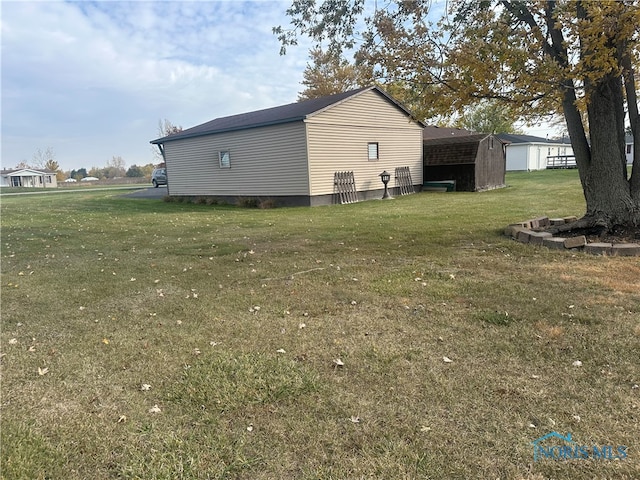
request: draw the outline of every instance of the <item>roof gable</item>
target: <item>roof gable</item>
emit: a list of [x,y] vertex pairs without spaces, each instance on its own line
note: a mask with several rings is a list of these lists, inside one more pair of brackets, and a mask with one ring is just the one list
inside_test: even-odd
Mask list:
[[56,172],[49,170],[38,170],[30,168],[19,168],[21,169],[3,170],[0,173],[3,176],[17,176],[36,175],[55,174]]
[[182,131],[182,132],[151,141],[152,144],[161,144],[165,142],[211,134],[261,127],[299,121],[320,113],[351,98],[368,91],[376,91],[392,104],[404,112],[407,116],[411,117],[410,112],[398,102],[378,87],[373,86],[349,91],[329,96],[321,97],[271,108],[241,114],[218,118]]

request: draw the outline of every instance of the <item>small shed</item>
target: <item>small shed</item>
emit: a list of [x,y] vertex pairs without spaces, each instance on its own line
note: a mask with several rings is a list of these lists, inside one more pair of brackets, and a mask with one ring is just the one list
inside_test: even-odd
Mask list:
[[455,182],[455,191],[481,191],[504,187],[506,166],[504,142],[492,134],[448,134],[448,136],[437,138],[425,138],[423,145],[424,173],[423,172],[425,187],[429,182],[448,181]]
[[384,188],[380,175],[383,171],[391,172],[394,178],[388,185],[393,192],[406,187],[408,178],[413,192],[422,186],[422,123],[416,120],[404,106],[378,87],[367,87],[338,94],[252,112],[220,118],[150,142],[160,149],[166,164],[169,196],[211,196],[233,203],[246,198],[272,200],[278,204],[315,206],[381,197]]

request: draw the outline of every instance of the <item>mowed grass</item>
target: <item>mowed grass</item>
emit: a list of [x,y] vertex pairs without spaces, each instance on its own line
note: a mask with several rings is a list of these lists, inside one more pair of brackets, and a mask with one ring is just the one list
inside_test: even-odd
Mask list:
[[[428,193],[341,206],[256,210],[125,198],[119,191],[2,197],[1,476],[7,479],[198,479],[221,478],[259,479],[460,478],[544,479],[640,478],[640,259],[598,257],[519,244],[501,235],[506,224],[542,215],[563,216],[583,214],[584,203],[575,171],[508,174],[508,188],[484,193]],[[627,459],[534,460],[532,440],[552,431],[571,435],[579,445],[627,446]]]

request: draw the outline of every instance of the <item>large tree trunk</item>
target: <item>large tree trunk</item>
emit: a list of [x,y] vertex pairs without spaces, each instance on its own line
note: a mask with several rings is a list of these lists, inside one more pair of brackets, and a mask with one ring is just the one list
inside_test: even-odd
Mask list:
[[625,150],[624,120],[625,116],[622,83],[620,77],[612,77],[600,82],[591,89],[587,111],[589,123],[590,140],[588,148],[579,149],[575,152],[586,202],[586,211],[585,218],[591,225],[604,227],[610,229],[616,226],[640,226],[640,204],[634,200],[627,172]]
[[[564,78],[562,92],[562,106],[575,157],[586,202],[586,212],[580,223],[579,227],[600,227],[606,230],[612,230],[617,226],[630,227],[640,226],[640,157],[640,147],[638,143],[640,131],[640,119],[638,112],[633,64],[628,54],[623,53],[619,59],[625,77],[613,73],[606,77],[593,82],[588,78],[583,79],[587,102],[588,135],[585,129],[582,116],[577,105],[576,89],[572,78]],[[546,45],[546,52],[560,65],[568,69],[568,54],[563,32],[555,20],[556,1],[550,0],[546,4],[547,21],[552,42]],[[629,108],[629,113],[635,140],[633,174],[628,179],[625,150],[625,91]],[[575,3],[577,17],[583,21],[588,20],[588,13],[581,1]],[[591,53],[588,46],[580,45],[585,48],[581,54],[588,57]],[[625,52],[622,47],[618,52]]]

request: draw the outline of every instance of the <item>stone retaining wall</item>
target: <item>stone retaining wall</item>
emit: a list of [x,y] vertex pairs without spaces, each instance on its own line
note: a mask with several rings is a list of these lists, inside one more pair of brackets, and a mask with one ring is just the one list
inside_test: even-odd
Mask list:
[[550,232],[544,230],[549,227],[570,223],[577,221],[575,216],[570,217],[558,218],[539,217],[527,221],[508,225],[505,229],[505,235],[510,237],[522,243],[526,243],[534,245],[539,245],[553,249],[566,249],[583,251],[591,254],[613,256],[640,256],[640,243],[614,243],[588,242],[585,235],[565,238],[553,236]]

